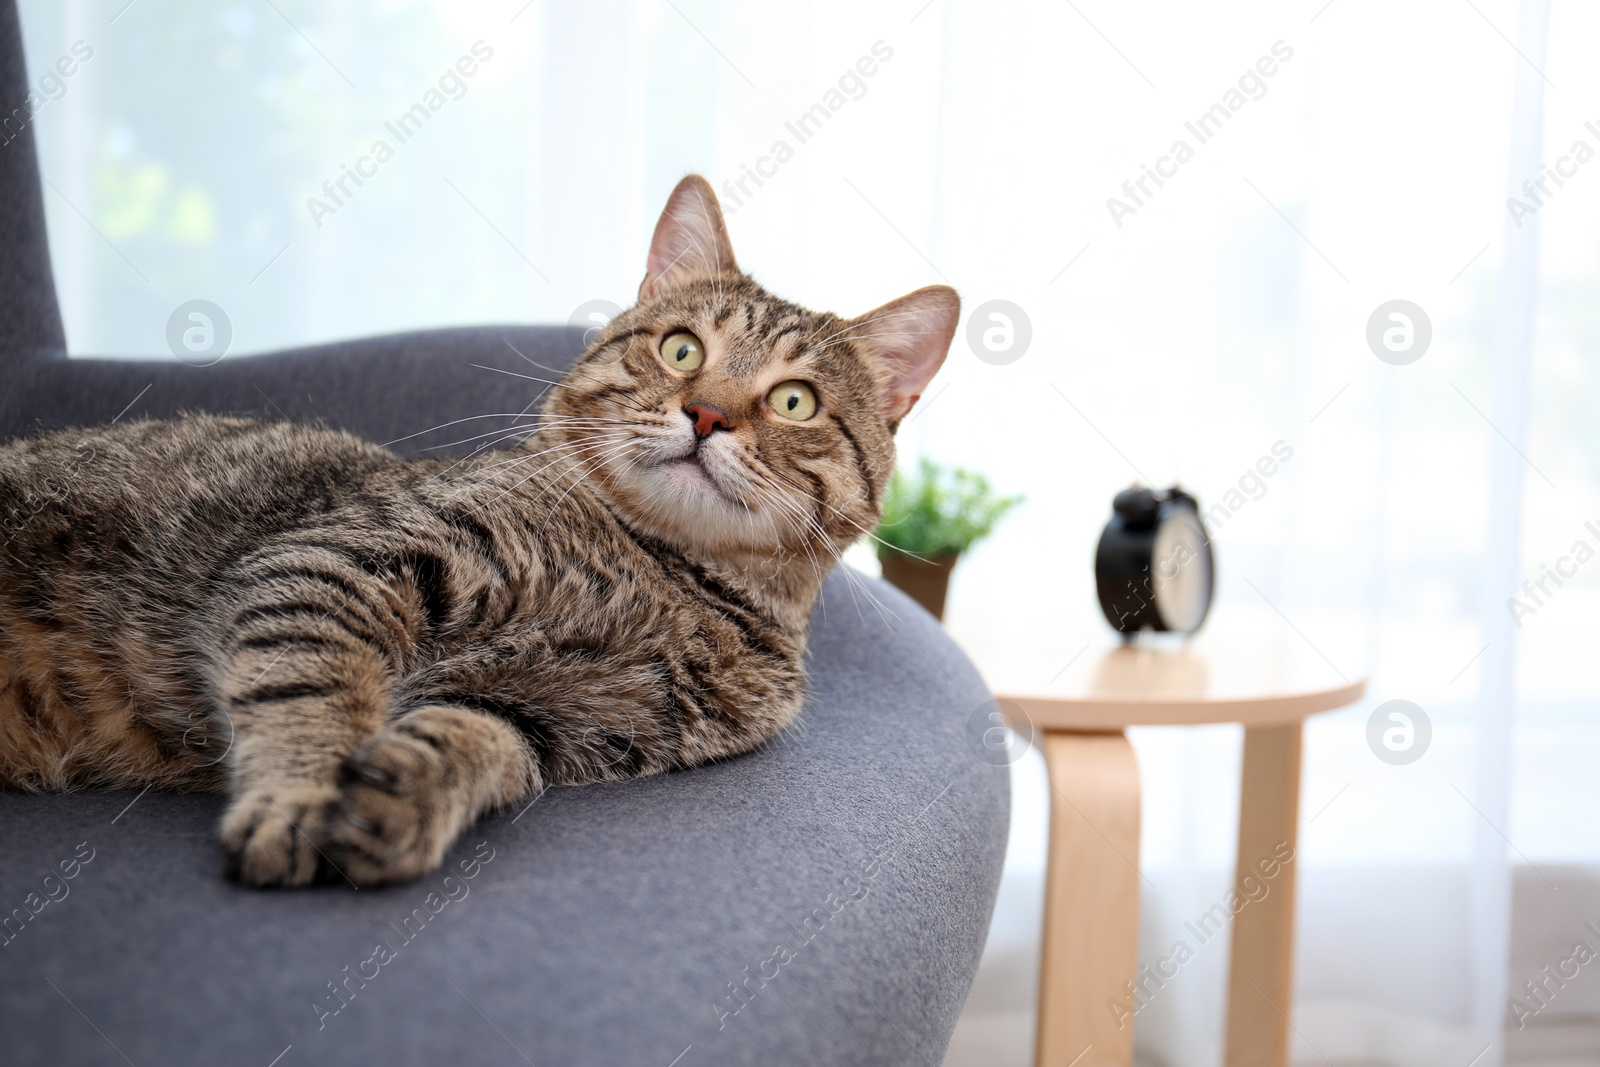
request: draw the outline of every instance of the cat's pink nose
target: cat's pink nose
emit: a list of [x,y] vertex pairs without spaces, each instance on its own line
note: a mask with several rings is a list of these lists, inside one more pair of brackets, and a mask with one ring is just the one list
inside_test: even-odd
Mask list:
[[695,433],[702,438],[708,437],[719,427],[725,430],[730,429],[730,419],[726,412],[717,406],[703,402],[697,401],[684,406],[685,414],[694,421]]

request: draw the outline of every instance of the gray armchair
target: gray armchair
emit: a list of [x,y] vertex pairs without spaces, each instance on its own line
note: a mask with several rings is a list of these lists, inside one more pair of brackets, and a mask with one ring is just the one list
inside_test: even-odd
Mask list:
[[[807,708],[796,730],[745,758],[633,783],[551,791],[527,809],[487,817],[451,854],[444,869],[411,885],[355,891],[347,884],[273,893],[225,881],[215,835],[221,797],[101,792],[49,797],[0,792],[0,1038],[6,1064],[519,1064],[934,1064],[940,1060],[978,964],[999,879],[1008,814],[1007,773],[975,755],[968,726],[989,696],[974,670],[929,616],[892,588],[867,579],[864,592],[835,573],[813,620]],[[192,366],[176,361],[68,358],[53,284],[31,126],[23,125],[0,150],[0,439],[58,426],[204,409],[320,419],[383,441],[502,407],[507,379],[468,367],[472,363],[527,369],[506,342],[551,368],[569,365],[580,343],[565,327],[506,326],[407,333]],[[27,82],[15,5],[0,0],[0,102],[22,102]]]

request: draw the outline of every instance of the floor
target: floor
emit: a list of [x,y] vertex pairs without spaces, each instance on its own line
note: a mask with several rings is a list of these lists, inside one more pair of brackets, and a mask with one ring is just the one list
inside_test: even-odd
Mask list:
[[[1013,767],[1013,818],[1007,858],[987,945],[968,1001],[953,1034],[943,1067],[1031,1067],[1043,894],[1046,784],[1042,762],[1030,754]],[[1506,1067],[1600,1067],[1600,990],[1582,1005],[1567,1001],[1573,1012],[1565,1017],[1535,1020],[1539,1025],[1507,1033]],[[1516,883],[1512,971],[1534,973],[1565,933],[1543,928],[1556,910],[1545,897],[1545,881],[1519,869]],[[1547,868],[1543,871],[1563,887],[1563,898],[1583,896],[1582,911],[1600,915],[1600,873],[1591,868]],[[1295,1059],[1295,1067],[1396,1067],[1390,1063],[1334,1056],[1331,1061],[1309,1053]],[[1190,1067],[1181,1063],[1141,1057],[1135,1067]],[[1564,898],[1562,914],[1575,902]]]

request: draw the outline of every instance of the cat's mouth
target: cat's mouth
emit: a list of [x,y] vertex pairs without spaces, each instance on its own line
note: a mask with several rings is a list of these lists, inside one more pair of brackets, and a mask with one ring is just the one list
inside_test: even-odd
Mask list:
[[618,485],[633,508],[651,524],[670,530],[674,536],[706,545],[765,547],[780,535],[772,515],[756,503],[767,494],[751,476],[736,444],[720,433],[707,440],[646,438],[646,448],[620,468]]
[[683,477],[700,479],[713,484],[711,477],[699,459],[698,455],[691,455],[667,460],[659,465],[661,469],[677,473]]
[[657,469],[673,484],[679,487],[708,489],[730,503],[739,503],[714,474],[700,448],[695,448],[687,454],[667,459],[657,465]]

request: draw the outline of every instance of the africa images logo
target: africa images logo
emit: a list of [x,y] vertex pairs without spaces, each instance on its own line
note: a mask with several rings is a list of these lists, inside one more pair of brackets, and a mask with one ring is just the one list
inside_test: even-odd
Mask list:
[[1270,55],[1263,55],[1237,79],[1236,86],[1226,90],[1220,99],[1192,120],[1184,123],[1185,131],[1196,141],[1194,146],[1182,137],[1175,140],[1167,153],[1157,158],[1154,165],[1141,164],[1141,175],[1122,184],[1124,199],[1109,196],[1106,203],[1111,220],[1118,229],[1122,228],[1124,218],[1135,214],[1166,183],[1162,180],[1176,178],[1180,166],[1195,158],[1196,146],[1203,145],[1220,133],[1228,121],[1252,100],[1261,100],[1268,92],[1267,80],[1294,56],[1294,49],[1281,39],[1271,44]]
[[394,147],[381,137],[374,141],[366,154],[358,157],[353,165],[341,164],[338,177],[323,181],[322,189],[325,199],[314,196],[308,197],[306,204],[311,219],[318,229],[322,228],[324,217],[336,214],[366,182],[377,175],[380,167],[394,158],[397,146],[403,145],[419,133],[432,116],[442,110],[450,100],[461,100],[468,92],[467,80],[494,56],[493,48],[481,39],[471,45],[471,55],[461,55],[452,67],[446,67],[434,85],[425,90],[420,99],[383,127],[395,141]]
[[862,99],[868,92],[867,80],[877,73],[894,55],[893,47],[880,38],[870,46],[870,55],[864,54],[842,72],[834,86],[827,89],[819,100],[793,120],[784,122],[783,128],[787,136],[776,137],[767,153],[756,158],[754,164],[742,163],[740,176],[722,181],[723,207],[729,216],[735,214],[755,193],[748,185],[753,182],[757,190],[777,175],[779,167],[796,157],[798,148],[819,134],[828,122],[850,102]]

